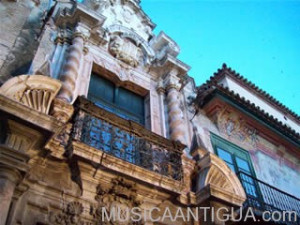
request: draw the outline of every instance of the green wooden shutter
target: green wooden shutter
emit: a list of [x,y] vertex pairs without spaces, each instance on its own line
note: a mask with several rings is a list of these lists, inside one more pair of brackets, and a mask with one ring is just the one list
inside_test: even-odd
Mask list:
[[94,74],[92,74],[91,77],[89,89],[88,94],[88,99],[89,99],[95,102],[100,101],[104,101],[108,103],[113,103],[114,99],[114,93],[115,85],[110,81],[101,77],[101,76]]

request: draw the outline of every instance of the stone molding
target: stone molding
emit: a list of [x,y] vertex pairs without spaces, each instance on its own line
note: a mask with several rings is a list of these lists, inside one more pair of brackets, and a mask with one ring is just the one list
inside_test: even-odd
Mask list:
[[59,81],[46,76],[40,75],[19,75],[21,76],[14,77],[10,79],[3,84],[0,89],[0,94],[8,97],[28,107],[36,110],[43,113],[48,114],[53,100],[57,94],[61,87],[61,83]]

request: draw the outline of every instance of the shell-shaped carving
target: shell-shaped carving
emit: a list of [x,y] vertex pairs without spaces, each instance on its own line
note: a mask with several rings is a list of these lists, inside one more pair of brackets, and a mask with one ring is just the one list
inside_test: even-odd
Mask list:
[[67,207],[67,213],[71,215],[80,215],[83,211],[83,207],[81,203],[77,202],[72,202],[68,204]]
[[51,78],[46,76],[40,75],[20,75],[9,80],[2,85],[0,89],[0,94],[4,95],[31,108],[43,113],[48,114],[53,100],[58,93],[61,87],[60,81]]

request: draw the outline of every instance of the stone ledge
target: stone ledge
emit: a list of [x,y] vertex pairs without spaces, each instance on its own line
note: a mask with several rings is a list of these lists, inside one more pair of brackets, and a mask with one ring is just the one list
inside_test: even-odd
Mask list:
[[62,129],[64,124],[53,117],[37,111],[11,99],[0,94],[0,110],[8,114],[10,114],[19,118],[34,125],[51,132],[55,133],[55,134],[59,133]]
[[128,176],[161,188],[179,194],[182,192],[183,187],[183,183],[172,179],[154,172],[135,165],[113,156],[109,155],[102,151],[86,145],[76,141],[72,141],[73,151],[73,155],[74,155],[109,169],[126,175]]

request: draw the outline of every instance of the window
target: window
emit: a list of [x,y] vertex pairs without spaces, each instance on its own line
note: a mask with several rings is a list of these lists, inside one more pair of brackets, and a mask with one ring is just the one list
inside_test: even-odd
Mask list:
[[144,125],[145,121],[144,112],[144,97],[141,96],[125,88],[116,86],[114,83],[96,74],[92,74],[91,77],[88,95],[88,99],[94,102],[98,106],[116,114],[122,118],[134,121]]
[[253,178],[256,177],[251,161],[249,153],[245,150],[211,133],[212,144],[216,153],[221,159],[225,161],[228,166],[236,173],[238,174],[246,193],[248,197],[252,198],[253,204],[259,206],[259,202],[257,200],[261,195],[258,186]]

